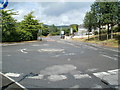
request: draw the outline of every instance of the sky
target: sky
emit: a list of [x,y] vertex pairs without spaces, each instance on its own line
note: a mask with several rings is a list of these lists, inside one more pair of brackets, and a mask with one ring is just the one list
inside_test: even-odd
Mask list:
[[29,12],[34,11],[34,14],[33,14],[36,18],[37,19],[41,22],[48,25],[52,25],[53,24],[57,26],[63,25],[78,24],[78,25],[83,23],[84,15],[85,17],[86,12],[90,11],[90,6],[94,3],[92,2],[9,2],[9,4],[7,8],[8,9],[14,9],[14,11],[18,11],[18,14],[20,15],[15,15],[14,18],[15,18],[19,21],[23,20],[25,14],[26,16]]

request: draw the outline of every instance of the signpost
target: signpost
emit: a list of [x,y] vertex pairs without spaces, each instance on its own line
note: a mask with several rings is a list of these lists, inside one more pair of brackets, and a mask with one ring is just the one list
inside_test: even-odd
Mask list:
[[64,39],[64,31],[61,31],[61,39]]
[[61,34],[64,35],[64,31],[61,31]]
[[73,33],[73,29],[71,27],[70,32],[71,36]]
[[38,32],[38,40],[42,41],[42,36],[41,38],[42,32],[43,31],[39,29]]

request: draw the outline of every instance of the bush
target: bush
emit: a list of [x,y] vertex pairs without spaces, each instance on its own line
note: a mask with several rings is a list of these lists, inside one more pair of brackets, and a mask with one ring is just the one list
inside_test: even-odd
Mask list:
[[51,32],[50,34],[51,36],[60,35],[60,33],[58,32]]
[[99,32],[101,32],[101,34],[107,34],[107,30],[103,29]]
[[120,32],[120,27],[116,26],[118,27],[114,27],[113,29],[113,32]]
[[21,30],[19,30],[17,35],[18,35],[17,41],[23,41],[32,40],[33,37],[31,33],[27,31]]
[[98,35],[98,31],[94,31],[94,35]]

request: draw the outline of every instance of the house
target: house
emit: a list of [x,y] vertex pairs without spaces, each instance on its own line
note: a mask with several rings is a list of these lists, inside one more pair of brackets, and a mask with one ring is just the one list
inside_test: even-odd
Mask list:
[[77,35],[80,36],[86,35],[87,31],[86,27],[85,29],[83,25],[79,25],[78,28],[78,30]]

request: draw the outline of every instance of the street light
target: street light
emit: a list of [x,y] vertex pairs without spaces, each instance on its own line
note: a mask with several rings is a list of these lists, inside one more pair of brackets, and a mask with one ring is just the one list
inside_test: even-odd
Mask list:
[[42,41],[42,36],[41,38],[42,34],[42,30],[40,28],[38,31],[38,40]]

